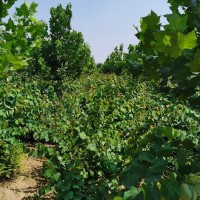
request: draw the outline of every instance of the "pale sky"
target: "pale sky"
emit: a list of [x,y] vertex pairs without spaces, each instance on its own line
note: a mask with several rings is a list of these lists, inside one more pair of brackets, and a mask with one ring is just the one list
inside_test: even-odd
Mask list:
[[[140,18],[145,16],[150,13],[151,10],[155,11],[158,15],[166,14],[170,13],[169,4],[167,4],[167,0],[70,0],[35,0],[35,2],[39,4],[38,9],[37,18],[48,22],[50,17],[49,11],[51,7],[54,7],[60,3],[64,6],[71,2],[72,4],[73,19],[72,20],[72,28],[78,31],[82,32],[85,40],[89,45],[96,62],[96,63],[103,62],[107,57],[114,49],[117,45],[118,46],[123,43],[126,51],[128,44],[137,44],[137,39],[135,36],[136,32],[133,25],[139,26]],[[18,6],[24,2],[23,0],[18,0],[14,7]],[[12,9],[11,12],[12,13],[14,9]],[[31,0],[27,2],[32,2]]]

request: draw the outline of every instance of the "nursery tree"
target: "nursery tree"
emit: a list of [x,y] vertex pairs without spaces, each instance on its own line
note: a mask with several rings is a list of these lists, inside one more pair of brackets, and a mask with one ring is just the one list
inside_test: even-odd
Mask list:
[[59,80],[66,76],[70,76],[74,77],[78,76],[86,69],[94,67],[94,60],[91,56],[91,53],[88,45],[84,41],[82,33],[72,30],[71,25],[72,12],[71,8],[72,8],[71,4],[68,4],[65,9],[61,6],[63,5],[59,5],[55,8],[51,8],[50,29],[50,33],[48,39],[44,42],[43,49],[43,55],[45,60],[48,64],[51,69],[51,73],[54,79]]
[[122,71],[125,67],[127,63],[126,60],[126,54],[123,50],[124,48],[122,43],[119,47],[115,47],[114,51],[110,54],[104,63],[101,67],[102,72],[105,73],[116,73],[114,74],[119,75],[123,72]]

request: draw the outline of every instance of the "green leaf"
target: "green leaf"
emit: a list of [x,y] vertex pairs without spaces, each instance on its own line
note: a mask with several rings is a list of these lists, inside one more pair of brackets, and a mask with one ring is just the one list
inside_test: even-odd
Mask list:
[[108,160],[107,160],[103,162],[103,166],[105,167],[105,170],[111,173],[115,173],[117,169],[116,165],[112,162]]
[[165,52],[166,46],[171,45],[171,35],[168,34],[164,31],[157,31],[159,32],[154,32],[153,34],[155,38],[156,44],[154,45],[156,45],[155,49],[158,51],[163,52]]
[[37,12],[36,8],[37,9],[38,4],[34,2],[32,2],[29,6],[29,11],[31,15],[33,15]]
[[49,184],[47,184],[44,189],[44,192],[47,193],[51,191],[52,189],[51,190],[51,185]]
[[170,9],[175,12],[178,12],[179,4],[180,3],[173,0],[168,0],[168,2],[170,5]]
[[162,196],[165,197],[166,200],[178,200],[180,196],[181,193],[180,190],[179,184],[177,182],[173,182],[169,180],[164,180],[166,181],[161,182],[161,188]]
[[183,200],[181,199],[186,200],[191,200],[193,195],[188,185],[189,184],[183,183],[182,183],[180,187],[181,193],[180,199]]
[[198,162],[194,161],[192,162],[191,163],[191,168],[190,166],[191,173],[193,173],[194,174],[199,172],[200,170],[200,166]]
[[176,155],[176,156],[179,166],[184,166],[185,165],[187,161],[187,156],[186,158],[187,152],[182,148],[178,148]]
[[184,148],[188,150],[189,149],[193,149],[195,145],[196,144],[194,144],[192,139],[187,138],[183,140],[185,141],[182,142]]
[[181,50],[179,47],[180,46],[174,45],[172,44],[171,46],[167,46],[165,51],[165,55],[168,56],[173,57],[171,58],[176,58],[180,56],[181,56],[182,51]]
[[152,10],[151,13],[147,16],[142,18],[140,24],[141,22],[141,28],[142,32],[144,32],[148,30],[149,28],[149,30],[156,29],[159,25],[160,20],[160,16],[156,16],[158,15],[154,12]]
[[157,156],[162,157],[168,157],[172,156],[172,154],[174,151],[173,147],[162,147],[162,148],[156,151]]
[[82,140],[85,140],[86,138],[86,134],[84,132],[80,132],[79,135]]
[[182,52],[181,48],[179,46],[179,33],[173,32],[171,33],[170,34],[170,45],[167,45],[164,53],[166,54],[164,55],[169,55],[171,57],[176,58],[180,56]]
[[157,185],[155,184],[151,185],[147,185],[143,186],[144,193],[145,197],[145,200],[160,200],[161,198],[161,193]]
[[148,65],[150,64],[144,66],[145,72],[148,76],[150,79],[158,80],[156,79],[159,77],[157,68],[154,67],[156,66]]
[[71,191],[70,190],[67,194],[67,195],[64,196],[64,200],[68,200],[73,199],[74,195],[75,194]]
[[152,165],[149,171],[151,172],[149,173],[160,174],[161,174],[166,170],[168,162],[166,160],[162,159],[156,159],[152,160]]
[[138,53],[135,51],[131,51],[128,58],[129,59],[132,61],[135,61],[138,57]]
[[194,49],[197,45],[197,37],[195,31],[191,31],[193,32],[189,32],[188,34],[179,33],[178,38],[179,36],[179,46],[182,50],[186,49],[190,49],[190,50]]
[[25,66],[28,66],[28,62],[26,62],[32,58],[30,58],[24,59],[23,57],[19,56],[15,56],[10,53],[10,54],[7,55],[7,59],[9,63],[13,65],[13,69],[14,69],[16,70],[21,68]]
[[26,2],[25,2],[19,7],[21,8],[16,8],[16,14],[18,17],[22,17],[23,16],[28,17],[29,15],[28,3]]
[[10,30],[15,31],[16,27],[12,19],[11,18],[7,21],[9,22],[6,24],[6,30],[9,31]]
[[169,25],[166,25],[165,28],[169,29],[175,32],[184,32],[187,28],[187,22],[188,16],[186,15],[182,15],[178,14],[175,12],[173,12],[173,13],[169,15],[165,15],[165,16],[167,19],[169,23]]
[[181,143],[182,142],[181,139],[177,138],[179,139],[176,139],[172,140],[171,145],[173,147],[178,147]]
[[69,183],[63,182],[58,183],[60,184],[60,190],[63,192],[67,191],[71,188],[71,184]]
[[187,181],[189,183],[193,185],[200,184],[200,175],[196,175],[192,174],[194,175],[190,175]]
[[52,170],[51,169],[47,169],[44,174],[45,177],[48,178],[49,178],[54,174]]
[[52,180],[58,181],[60,177],[60,173],[54,173],[52,177]]
[[189,67],[191,72],[200,72],[200,50],[198,49],[194,56],[194,57],[193,61],[189,63]]
[[[154,44],[153,48],[155,51],[162,52],[167,56],[169,56],[175,58],[176,58],[182,54],[182,51],[180,47],[179,46],[179,34],[175,32],[171,32],[164,30],[160,31],[154,32],[153,33],[155,41]],[[162,62],[162,58],[161,56],[159,60]],[[166,58],[164,58],[165,63],[166,62]]]
[[147,172],[150,166],[148,163],[134,160],[134,161],[131,162],[128,167],[122,174],[122,182],[127,188],[131,188],[129,187],[133,186],[137,187],[139,183],[142,178],[145,178]]
[[154,157],[153,153],[149,151],[147,152],[142,152],[139,154],[139,158],[141,161],[145,161],[151,163],[151,162]]
[[127,200],[136,200],[137,199],[137,195],[138,197],[141,192],[142,194],[141,190],[136,189],[135,187],[131,187],[130,190],[126,191],[124,194],[124,198],[122,199]]
[[119,197],[115,197],[114,200],[123,200],[123,198]]
[[77,180],[81,180],[82,178],[82,176],[77,174],[74,174],[71,176]]
[[8,9],[10,9],[17,0],[13,0],[5,1],[6,0],[0,2],[0,20],[8,15]]
[[87,149],[91,151],[95,151],[93,152],[97,151],[97,149],[96,144],[92,143],[90,143],[89,145],[88,143]]
[[6,117],[5,111],[4,113],[1,109],[0,111],[0,117],[3,116],[1,117]]
[[178,135],[178,131],[174,129],[171,127],[164,126],[166,127],[164,127],[160,126],[155,129],[155,133],[161,136],[167,137],[169,139],[176,139],[177,135]]

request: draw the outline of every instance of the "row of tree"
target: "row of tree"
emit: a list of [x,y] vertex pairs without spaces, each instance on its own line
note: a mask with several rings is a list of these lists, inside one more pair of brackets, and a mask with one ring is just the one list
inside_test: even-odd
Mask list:
[[[148,16],[142,18],[140,29],[136,27],[138,33],[136,35],[140,42],[137,46],[130,45],[128,53],[124,53],[122,45],[111,53],[103,65],[98,65],[103,73],[112,73],[121,74],[124,70],[130,72],[134,76],[144,74],[151,79],[158,80],[163,88],[168,90],[172,89],[179,97],[183,98],[195,96],[199,89],[200,83],[200,27],[199,23],[200,17],[200,5],[199,1],[168,0],[172,13],[165,16],[169,24],[162,25],[160,21],[160,17],[152,11]],[[36,12],[37,4],[35,3],[30,4],[24,3],[21,7],[16,9],[15,18],[10,18],[6,23],[1,20],[8,15],[8,10],[17,0],[11,1],[1,1],[0,8],[0,38],[1,49],[0,54],[0,70],[1,74],[17,69],[28,66],[28,71],[33,75],[43,74],[49,78],[56,80],[61,80],[65,77],[78,77],[84,72],[90,72],[96,70],[96,66],[89,47],[84,41],[82,33],[72,29],[71,24],[72,12],[70,3],[64,8],[60,5],[50,10],[51,16],[49,23],[49,31],[47,24],[42,21],[38,21],[34,16]]]

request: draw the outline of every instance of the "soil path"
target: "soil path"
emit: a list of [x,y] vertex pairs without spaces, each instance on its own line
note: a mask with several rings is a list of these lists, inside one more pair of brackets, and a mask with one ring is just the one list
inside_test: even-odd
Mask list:
[[0,182],[0,200],[23,200],[28,199],[28,197],[32,196],[37,193],[38,189],[44,184],[44,180],[42,177],[42,172],[43,160],[34,158],[33,157],[29,157],[26,155],[22,158],[21,167],[19,175],[11,180],[7,181]]

